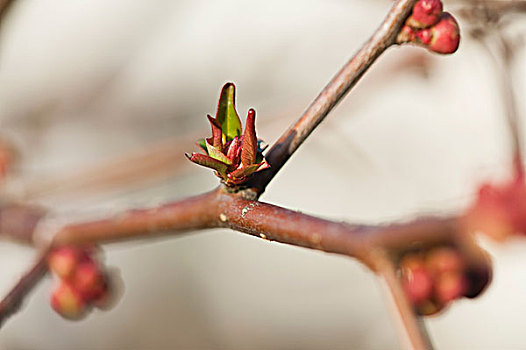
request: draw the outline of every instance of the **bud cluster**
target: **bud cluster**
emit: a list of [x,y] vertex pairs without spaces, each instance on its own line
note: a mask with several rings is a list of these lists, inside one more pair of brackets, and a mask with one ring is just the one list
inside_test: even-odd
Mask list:
[[490,280],[490,270],[488,266],[470,266],[457,249],[449,246],[444,246],[422,251],[408,252],[403,255],[399,262],[400,272],[404,289],[416,312],[421,315],[434,315],[443,309],[451,302],[462,297],[474,298],[482,292]]
[[481,231],[496,240],[503,240],[513,234],[519,233],[526,234],[526,185],[522,179],[522,177],[501,185],[483,184],[479,189],[477,198],[473,205],[469,208],[464,218],[465,229],[469,232]]
[[84,247],[64,246],[55,249],[49,253],[47,259],[49,270],[55,274],[59,281],[51,297],[51,305],[55,311],[63,317],[69,319],[80,319],[88,312],[91,306],[103,307],[109,299],[109,276],[96,259],[96,249],[93,247]]
[[419,0],[413,8],[412,13],[406,21],[399,34],[397,41],[399,43],[411,43],[426,47],[434,52],[444,54],[450,54],[455,52],[459,46],[460,34],[458,23],[450,13],[443,11],[443,5],[441,0]]
[[201,140],[198,144],[205,154],[198,153],[186,154],[189,160],[197,164],[214,169],[217,176],[228,186],[234,186],[242,183],[252,174],[269,166],[262,154],[263,149],[260,148],[255,129],[255,112],[252,108],[248,112],[244,133],[241,135],[241,122],[235,107],[235,85],[227,82],[222,89],[215,118],[207,116],[211,125],[212,137]]

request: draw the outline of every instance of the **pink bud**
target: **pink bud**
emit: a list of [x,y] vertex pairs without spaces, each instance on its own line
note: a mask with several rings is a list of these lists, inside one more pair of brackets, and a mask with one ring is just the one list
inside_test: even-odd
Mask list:
[[435,284],[435,293],[436,297],[440,302],[445,303],[452,301],[459,298],[466,292],[467,288],[467,283],[465,277],[459,272],[447,272],[449,273],[444,273],[439,276]]
[[416,28],[426,28],[431,26],[437,23],[442,12],[443,8],[442,1],[440,0],[419,0],[415,5],[413,9],[411,17],[408,20],[408,24]]
[[431,41],[429,45],[429,49],[435,52],[443,54],[450,54],[455,52],[459,46],[460,36],[458,24],[454,17],[450,13],[444,12],[440,17],[440,21],[431,28],[431,35],[432,33]]
[[403,281],[404,288],[409,299],[415,306],[422,303],[430,298],[433,286],[433,282],[431,276],[426,270],[421,268],[419,268],[412,270],[408,271],[405,275],[404,282]]
[[52,294],[50,302],[53,309],[59,314],[63,317],[69,319],[80,319],[84,314],[86,310],[86,305],[82,297],[79,292],[74,289],[72,285],[66,282],[62,282],[58,287]]
[[422,29],[415,32],[415,37],[416,41],[424,45],[428,45],[431,41],[432,36],[431,31],[429,28],[425,28],[427,29]]
[[48,263],[49,269],[58,275],[61,279],[67,279],[71,277],[77,265],[79,257],[79,253],[78,250],[72,247],[61,247],[54,250],[49,254],[47,259]]
[[455,248],[447,247],[442,247],[431,250],[427,257],[426,262],[426,267],[431,273],[436,275],[445,273],[454,272],[461,272],[463,269],[465,264],[459,252]]
[[114,291],[110,287],[108,278],[106,278],[103,284],[99,285],[99,286],[93,295],[92,301],[92,305],[100,309],[109,309],[115,304],[116,300]]
[[98,267],[95,263],[83,263],[78,265],[72,280],[73,287],[78,291],[85,301],[90,301],[95,300],[102,296],[106,289],[105,277]]

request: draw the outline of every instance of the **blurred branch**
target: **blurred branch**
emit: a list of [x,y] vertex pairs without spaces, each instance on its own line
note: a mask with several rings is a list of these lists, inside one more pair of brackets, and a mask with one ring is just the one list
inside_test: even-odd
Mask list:
[[379,274],[383,279],[387,286],[398,316],[400,325],[403,330],[411,349],[431,349],[433,348],[424,326],[419,318],[414,312],[410,303],[406,296],[397,273],[396,267],[385,252],[379,252],[376,256],[375,261],[377,265]]
[[55,196],[63,194],[75,194],[91,192],[95,190],[104,190],[148,180],[163,179],[178,173],[185,169],[189,164],[183,155],[189,144],[194,143],[199,137],[187,137],[167,140],[144,149],[138,150],[120,158],[108,160],[73,173],[51,178],[41,178],[25,183],[22,199],[31,200],[50,195]]
[[[515,177],[521,179],[524,177],[523,155],[521,128],[521,121],[518,112],[514,88],[513,75],[512,73],[517,50],[523,47],[522,41],[517,40],[504,32],[502,17],[503,13],[497,9],[490,7],[483,2],[479,10],[472,13],[468,12],[464,13],[468,22],[472,27],[470,33],[473,38],[484,48],[491,59],[492,59],[500,95],[503,102],[504,112],[511,136],[513,157],[513,172]],[[526,1],[510,2],[516,5],[523,4],[526,12]],[[504,1],[504,3],[509,3],[509,1]]]
[[[19,193],[15,193],[15,198],[26,201],[39,200],[43,198],[62,196],[75,196],[96,191],[113,190],[124,187],[165,180],[191,169],[190,163],[183,155],[202,135],[193,133],[166,139],[144,146],[140,149],[131,151],[125,155],[88,165],[72,172],[46,177],[41,175],[34,179],[29,179],[25,181]],[[259,121],[258,127],[277,128],[283,128],[283,120],[291,107],[287,106],[280,106],[267,117]]]
[[516,177],[522,179],[524,175],[522,144],[521,131],[521,122],[517,110],[512,75],[513,63],[515,55],[515,49],[500,30],[496,33],[497,45],[497,56],[493,56],[495,59],[495,64],[500,80],[500,85],[501,96],[503,100],[505,112],[511,135],[512,140],[513,158],[513,167]]
[[38,283],[47,273],[46,254],[41,254],[37,260],[25,274],[20,279],[17,283],[0,302],[0,326],[4,323],[6,319],[18,311],[24,299]]
[[526,13],[526,0],[457,0],[453,2],[460,7],[454,11],[464,18],[469,19],[475,17],[484,17],[488,20],[493,22],[497,19],[504,15],[522,13]]
[[299,119],[276,141],[267,154],[266,158],[271,167],[256,174],[247,182],[247,186],[254,189],[259,196],[264,192],[266,187],[273,178],[302,143],[323,120],[327,115],[356,83],[381,54],[389,47],[394,44],[399,31],[405,20],[409,15],[416,0],[397,0],[390,10],[385,19],[376,31],[360,50],[351,58],[333,78],[315,99]]

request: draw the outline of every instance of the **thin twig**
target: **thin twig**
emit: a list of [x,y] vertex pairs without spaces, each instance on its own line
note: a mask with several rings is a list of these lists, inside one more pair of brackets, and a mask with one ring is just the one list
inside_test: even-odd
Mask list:
[[513,157],[512,162],[512,170],[514,177],[520,180],[524,180],[523,151],[522,146],[521,123],[517,107],[513,83],[513,77],[512,70],[517,48],[510,38],[504,34],[503,29],[508,23],[506,15],[526,12],[526,0],[506,0],[498,1],[480,0],[467,3],[465,8],[458,10],[459,14],[465,18],[472,27],[469,32],[473,38],[481,44],[492,60],[498,82],[500,96],[504,103],[504,111],[511,137]]
[[424,325],[414,312],[409,301],[406,296],[401,284],[394,265],[385,252],[378,251],[375,260],[378,272],[385,282],[388,288],[398,316],[404,334],[411,348],[421,350],[428,349],[432,349],[432,345],[428,336]]
[[357,53],[346,63],[321,92],[302,115],[273,145],[266,156],[270,168],[256,174],[251,180],[247,182],[247,186],[254,189],[260,196],[268,184],[290,157],[327,115],[359,80],[366,71],[387,48],[394,44],[399,31],[417,0],[397,0],[388,13],[385,19],[373,35]]
[[526,12],[526,0],[455,0],[452,5],[455,7],[455,12],[461,16],[468,19],[478,16],[483,12],[487,15],[489,15],[493,18],[500,17],[504,15],[522,13]]
[[[127,186],[135,186],[164,180],[191,169],[191,163],[183,154],[203,135],[197,134],[190,134],[183,137],[179,136],[165,139],[117,157],[105,160],[95,164],[91,164],[68,173],[62,173],[47,177],[40,175],[36,178],[25,181],[20,192],[15,198],[25,201],[53,197],[69,197],[87,193],[92,194],[97,191],[121,189]],[[282,124],[285,116],[289,113],[282,107],[278,107],[275,111],[270,113],[270,117],[260,120],[258,127],[268,127],[277,121]]]
[[18,311],[25,298],[38,283],[46,274],[47,270],[46,259],[46,255],[44,252],[26,273],[21,278],[17,283],[0,302],[0,326],[4,323],[6,319]]
[[[514,49],[508,40],[497,26],[493,26],[491,36],[485,35],[476,38],[488,54],[493,61],[493,65],[495,69],[495,75],[498,80],[498,84],[500,96],[504,103],[504,112],[511,138],[513,158],[512,159],[512,170],[514,177],[520,180],[524,178],[524,174],[521,126],[521,121],[518,114],[513,83],[512,72],[514,57]],[[493,45],[489,40],[494,39]]]
[[501,31],[498,31],[496,35],[498,50],[498,60],[495,56],[495,62],[500,80],[500,86],[501,96],[504,102],[505,112],[511,135],[512,140],[513,158],[513,169],[515,176],[519,179],[524,179],[524,173],[523,160],[521,129],[521,122],[518,114],[513,85],[512,72],[514,56],[514,50]]
[[188,148],[198,137],[187,137],[167,140],[115,159],[108,160],[73,173],[51,178],[37,179],[24,184],[23,200],[30,200],[51,195],[55,196],[63,194],[74,195],[112,188],[129,184],[166,178],[188,168],[189,163],[183,155]]

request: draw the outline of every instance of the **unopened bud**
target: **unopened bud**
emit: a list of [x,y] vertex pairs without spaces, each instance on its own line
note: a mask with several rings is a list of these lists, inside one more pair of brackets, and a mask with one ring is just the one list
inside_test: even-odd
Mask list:
[[445,304],[451,301],[459,298],[465,293],[467,286],[466,280],[462,273],[458,272],[450,272],[439,275],[435,284],[435,293],[437,300]]
[[86,301],[91,301],[100,298],[105,293],[106,289],[105,277],[96,263],[90,262],[86,262],[78,265],[72,280],[72,285]]
[[74,320],[79,319],[85,314],[86,308],[86,304],[83,299],[79,292],[70,284],[66,282],[62,282],[58,287],[53,293],[50,300],[52,308],[60,315],[65,318]]
[[443,8],[442,1],[440,0],[419,0],[413,8],[412,14],[407,22],[411,26],[417,28],[426,28],[431,26],[437,23],[442,12]]
[[464,262],[459,252],[455,248],[449,247],[443,247],[431,250],[427,257],[426,262],[426,266],[429,271],[435,275],[452,272],[460,272],[464,267]]
[[77,265],[79,257],[78,251],[72,247],[61,247],[56,249],[49,253],[47,260],[49,268],[53,272],[63,279],[67,279],[71,277]]
[[460,35],[458,23],[452,15],[446,12],[443,12],[438,23],[431,27],[431,40],[428,47],[432,51],[443,54],[450,54],[455,52],[458,48],[460,39]]
[[431,276],[425,269],[419,268],[412,270],[408,271],[404,276],[404,280],[403,285],[408,298],[413,305],[417,305],[427,300],[431,297],[433,286],[433,282]]

